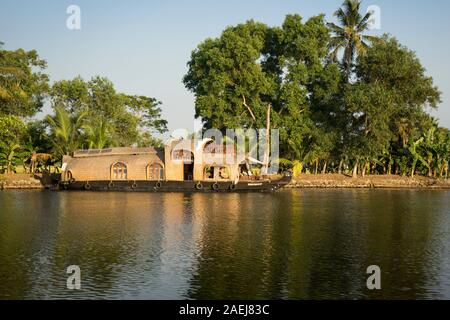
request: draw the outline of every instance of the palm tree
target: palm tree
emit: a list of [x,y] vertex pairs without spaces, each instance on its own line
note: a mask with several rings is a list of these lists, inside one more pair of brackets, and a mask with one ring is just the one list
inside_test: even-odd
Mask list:
[[55,117],[47,116],[46,119],[47,123],[50,125],[52,133],[51,137],[54,148],[57,154],[61,156],[64,155],[68,155],[74,151],[78,148],[80,144],[79,137],[79,132],[82,127],[82,123],[86,115],[85,113],[81,113],[76,116],[72,117],[69,114],[63,107],[55,107]]
[[376,41],[377,37],[362,34],[369,28],[370,19],[373,13],[369,12],[363,16],[360,13],[361,0],[345,0],[340,8],[334,14],[338,19],[340,26],[333,23],[326,24],[335,35],[330,39],[329,47],[331,51],[331,58],[336,62],[338,54],[341,50],[344,50],[342,66],[343,64],[344,75],[346,82],[350,79],[352,68],[356,55],[364,55],[368,47],[367,41],[371,42]]
[[278,159],[278,164],[286,165],[292,168],[292,173],[295,178],[299,177],[301,175],[304,168],[304,161],[309,158],[310,153],[306,153],[305,147],[303,144],[303,140],[297,140],[289,139],[288,142],[289,147],[294,157],[294,160],[283,158]]
[[101,120],[94,125],[90,124],[86,124],[82,127],[86,133],[86,138],[88,145],[88,149],[102,149],[112,144],[109,137],[110,127],[105,120]]

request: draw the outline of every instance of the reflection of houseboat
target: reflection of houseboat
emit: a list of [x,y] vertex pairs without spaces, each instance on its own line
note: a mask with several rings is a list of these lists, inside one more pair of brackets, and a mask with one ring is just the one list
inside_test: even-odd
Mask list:
[[63,165],[60,185],[62,189],[74,190],[121,191],[264,191],[276,190],[289,183],[290,178],[275,176],[255,177],[249,170],[249,159],[243,158],[239,159],[234,146],[217,146],[210,140],[204,140],[173,140],[160,149],[150,148],[115,148],[99,150],[86,150],[76,151],[72,157],[67,156],[63,157]]

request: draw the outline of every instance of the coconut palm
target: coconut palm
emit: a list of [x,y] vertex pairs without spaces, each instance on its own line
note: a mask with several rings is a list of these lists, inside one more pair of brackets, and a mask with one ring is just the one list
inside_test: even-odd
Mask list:
[[46,120],[51,129],[51,138],[55,151],[59,156],[68,155],[80,147],[80,138],[79,140],[80,130],[83,125],[83,121],[86,115],[85,113],[81,113],[76,116],[72,117],[69,114],[63,107],[55,107],[55,116],[47,116]]
[[83,125],[83,128],[86,134],[86,140],[88,144],[88,149],[102,149],[112,144],[113,144],[109,137],[110,127],[106,121],[101,120],[94,125],[88,124]]
[[351,72],[356,55],[364,55],[368,47],[368,42],[372,42],[376,40],[376,37],[362,34],[367,30],[373,13],[369,12],[363,16],[360,12],[361,2],[360,0],[345,0],[342,5],[335,13],[340,25],[332,23],[327,24],[334,35],[330,39],[329,47],[331,51],[331,58],[336,61],[340,51],[344,50],[342,65],[344,70],[344,76],[346,81],[350,79]]
[[303,145],[303,141],[290,139],[289,138],[288,143],[290,150],[296,159],[292,160],[284,158],[277,159],[279,164],[288,166],[292,168],[292,173],[294,177],[298,177],[301,175],[304,168],[304,163],[305,159],[308,160],[310,154],[306,154],[305,146]]

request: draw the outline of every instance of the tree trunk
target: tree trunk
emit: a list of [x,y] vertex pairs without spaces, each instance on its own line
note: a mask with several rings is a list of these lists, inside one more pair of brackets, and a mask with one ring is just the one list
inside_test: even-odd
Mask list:
[[322,173],[322,174],[326,174],[327,166],[327,162],[325,159],[323,168]]
[[445,167],[445,178],[447,181],[448,177],[448,170],[449,164],[448,166],[448,162],[447,160]]
[[362,177],[364,178],[366,174],[367,169],[370,165],[369,162],[365,162],[367,163],[364,163],[364,165],[362,165],[362,171],[361,169],[362,173]]
[[269,159],[270,147],[270,128],[271,118],[270,120],[271,112],[271,104],[269,104],[267,109],[266,124],[266,134],[265,139],[266,143],[264,153],[264,157],[263,162],[264,164],[262,168],[262,174],[263,176],[268,174]]
[[411,178],[414,178],[416,165],[417,163],[417,159],[414,159],[412,166],[411,173]]
[[358,159],[354,165],[353,172],[353,178],[357,178],[358,170],[358,168],[359,162]]
[[445,167],[445,163],[443,163],[439,174],[439,177],[442,178],[444,174]]
[[341,159],[339,164],[338,173],[338,174],[342,174],[343,161],[345,160]]

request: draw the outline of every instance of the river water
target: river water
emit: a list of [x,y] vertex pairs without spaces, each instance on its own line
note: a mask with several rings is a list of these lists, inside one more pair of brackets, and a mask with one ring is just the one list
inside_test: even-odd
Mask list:
[[[450,191],[404,190],[283,190],[273,194],[248,193],[244,194],[114,193],[30,191],[0,191],[0,299],[264,299],[450,299]],[[381,268],[381,290],[371,291],[366,288],[367,268],[372,264]],[[76,265],[81,268],[81,290],[67,290],[67,266]]]

